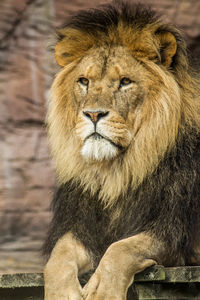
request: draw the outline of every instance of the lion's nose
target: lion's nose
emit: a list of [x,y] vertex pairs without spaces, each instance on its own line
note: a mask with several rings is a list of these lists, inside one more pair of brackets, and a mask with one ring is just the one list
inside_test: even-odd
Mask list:
[[96,112],[88,111],[83,111],[83,114],[88,118],[94,123],[97,123],[99,120],[100,119],[108,115],[109,112],[107,111],[94,111]]

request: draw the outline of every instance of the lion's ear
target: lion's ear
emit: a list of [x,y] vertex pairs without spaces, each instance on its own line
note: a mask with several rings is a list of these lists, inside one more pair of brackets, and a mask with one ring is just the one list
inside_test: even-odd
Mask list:
[[161,62],[164,66],[169,67],[170,67],[173,58],[176,53],[177,49],[177,42],[175,36],[170,32],[165,31],[161,31],[156,33],[156,37],[158,44],[161,60]]
[[64,39],[60,40],[59,40],[55,48],[55,57],[58,64],[63,67],[64,66],[68,64],[69,56],[69,55],[66,51],[67,41]]
[[57,43],[55,48],[55,52],[54,52],[56,60],[59,65],[63,67],[70,63],[72,59],[72,55],[73,56],[71,47],[73,43],[73,38],[71,41],[71,36],[73,32],[74,31],[64,28],[60,29],[58,29],[56,30],[57,38]]
[[57,30],[58,41],[57,44],[55,48],[55,56],[57,61],[59,65],[63,67],[72,62],[85,56],[88,50],[95,44],[97,44],[97,38],[78,29],[70,28],[65,28]]

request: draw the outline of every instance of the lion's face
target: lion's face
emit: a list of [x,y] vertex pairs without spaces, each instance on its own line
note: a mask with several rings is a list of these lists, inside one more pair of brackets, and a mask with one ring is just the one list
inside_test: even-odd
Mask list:
[[180,116],[181,103],[179,89],[175,79],[162,67],[149,60],[146,56],[138,58],[126,47],[116,45],[111,47],[104,46],[92,49],[82,58],[65,66],[57,76],[52,87],[52,100],[50,104],[48,118],[50,140],[61,182],[73,178],[80,179],[84,186],[88,187],[95,191],[98,186],[102,185],[101,193],[106,194],[108,198],[115,197],[120,193],[122,186],[126,189],[131,180],[135,186],[141,182],[146,174],[153,171],[166,151],[173,145],[176,138]]
[[109,49],[102,48],[94,50],[87,56],[82,59],[76,70],[76,75],[74,78],[74,102],[78,111],[77,115],[74,134],[81,139],[81,155],[88,160],[107,160],[114,159],[118,154],[123,154],[134,140],[140,126],[140,115],[139,111],[142,110],[145,101],[148,101],[148,90],[152,88],[150,75],[148,71],[129,53],[128,49],[120,47],[114,47]]

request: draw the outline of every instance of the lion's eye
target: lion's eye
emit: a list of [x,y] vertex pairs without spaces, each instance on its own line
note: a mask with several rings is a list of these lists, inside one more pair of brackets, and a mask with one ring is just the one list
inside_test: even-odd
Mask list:
[[126,77],[123,77],[120,81],[119,89],[120,87],[121,89],[121,87],[129,85],[131,82],[132,84],[132,80]]
[[80,77],[78,80],[78,83],[79,81],[82,85],[87,86],[88,86],[89,82],[89,80],[88,79],[84,77]]

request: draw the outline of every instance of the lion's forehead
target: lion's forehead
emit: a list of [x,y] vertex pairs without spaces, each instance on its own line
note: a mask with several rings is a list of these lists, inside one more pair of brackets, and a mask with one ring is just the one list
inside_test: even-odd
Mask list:
[[135,58],[134,58],[126,47],[116,46],[118,47],[102,47],[98,49],[94,49],[86,56],[82,60],[78,67],[80,73],[84,74],[88,78],[95,79],[99,79],[103,76],[107,75],[109,77],[114,80],[119,78],[119,77],[124,75],[128,76],[129,72],[134,73],[141,67]]

